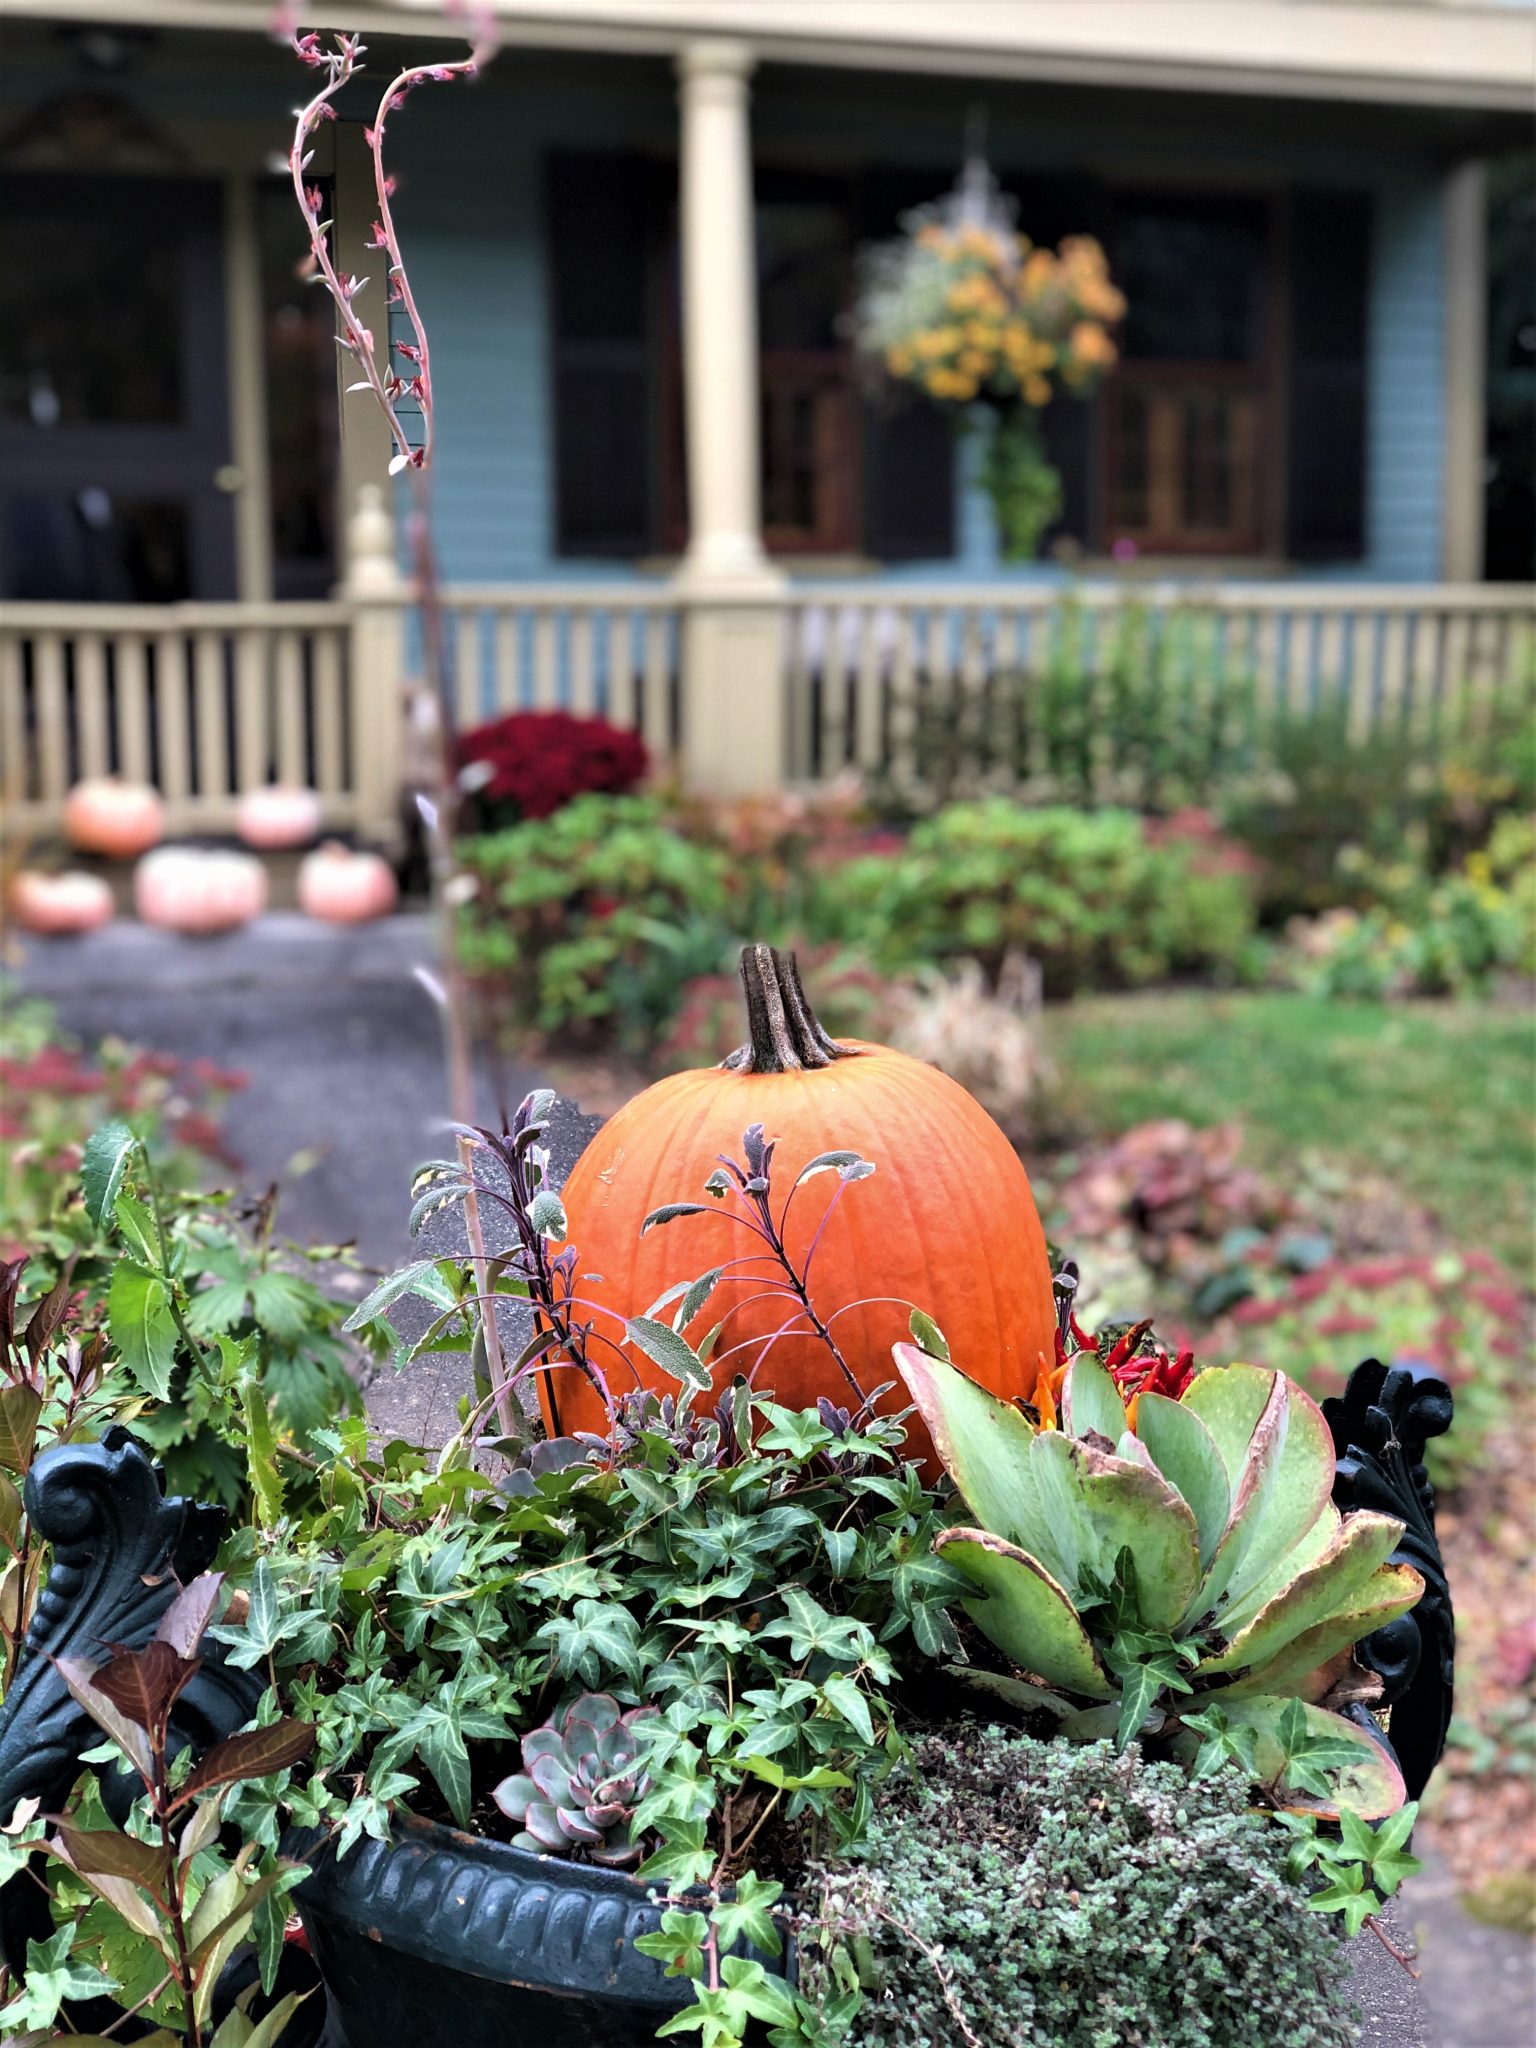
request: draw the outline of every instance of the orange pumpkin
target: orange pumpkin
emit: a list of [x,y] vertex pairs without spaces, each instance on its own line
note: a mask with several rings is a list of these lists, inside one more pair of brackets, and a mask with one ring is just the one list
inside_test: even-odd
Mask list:
[[[914,1306],[937,1322],[959,1367],[1004,1398],[1031,1397],[1042,1365],[1054,1364],[1055,1305],[1045,1240],[1024,1167],[1002,1131],[962,1087],[935,1069],[885,1046],[829,1040],[805,1000],[793,958],[759,945],[742,952],[751,1040],[720,1067],[669,1077],[632,1100],[596,1133],[562,1191],[581,1298],[628,1320],[645,1313],[668,1288],[761,1248],[732,1218],[736,1202],[711,1202],[703,1187],[723,1155],[741,1160],[743,1132],[758,1123],[777,1144],[770,1175],[776,1216],[805,1166],[826,1151],[852,1150],[874,1164],[874,1174],[842,1189],[831,1171],[808,1179],[794,1194],[782,1240],[801,1272],[834,1193],[839,1196],[811,1260],[806,1291],[864,1394],[895,1379],[890,1348],[907,1337]],[[684,1333],[695,1346],[721,1322],[710,1361],[717,1390],[761,1361],[753,1383],[795,1409],[822,1398],[857,1409],[859,1395],[793,1298],[762,1295],[769,1264],[724,1276]],[[599,1395],[574,1369],[546,1376],[547,1420],[559,1431],[606,1427]],[[603,1343],[590,1347],[614,1394],[677,1384],[627,1342],[627,1366]],[[708,1209],[640,1232],[649,1212],[675,1202],[704,1202]],[[909,1453],[935,1469],[931,1442],[916,1417],[909,1419]],[[879,1401],[884,1412],[909,1406],[898,1382]],[[598,1332],[622,1337],[613,1313],[597,1314]]]

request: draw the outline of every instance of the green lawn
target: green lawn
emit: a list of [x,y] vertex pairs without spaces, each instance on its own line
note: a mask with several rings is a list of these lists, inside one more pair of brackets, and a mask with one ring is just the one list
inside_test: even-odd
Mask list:
[[1048,1014],[1048,1042],[1060,1076],[1063,1112],[1071,1126],[1111,1136],[1142,1119],[1177,1114],[1201,1125],[1236,1118],[1246,1126],[1254,1162],[1278,1169],[1301,1153],[1323,1154],[1385,1173],[1441,1217],[1455,1242],[1483,1244],[1529,1276],[1536,1228],[1536,1020],[1523,1010],[1426,1003],[1388,1008],[1286,994],[1179,993],[1083,1000]]

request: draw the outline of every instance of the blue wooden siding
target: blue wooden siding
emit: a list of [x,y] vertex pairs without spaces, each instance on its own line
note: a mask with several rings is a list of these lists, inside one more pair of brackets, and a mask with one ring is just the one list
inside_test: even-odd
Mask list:
[[1440,574],[1443,508],[1444,436],[1444,266],[1442,186],[1432,173],[1407,171],[1378,184],[1375,214],[1368,370],[1367,571],[1400,581],[1434,581]]

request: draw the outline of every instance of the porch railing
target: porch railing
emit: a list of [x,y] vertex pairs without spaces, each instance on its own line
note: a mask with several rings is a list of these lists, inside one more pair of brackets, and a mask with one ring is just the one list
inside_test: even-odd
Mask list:
[[[81,778],[105,774],[154,783],[167,801],[167,828],[172,834],[228,832],[242,792],[273,782],[311,787],[322,797],[325,826],[388,842],[399,834],[402,785],[410,773],[404,678],[420,669],[409,591],[395,586],[324,604],[117,606],[0,604],[0,793],[5,837],[22,841],[57,831],[67,791]],[[445,594],[445,609],[458,715],[465,728],[512,709],[563,706],[579,713],[599,713],[641,733],[658,764],[675,756],[680,738],[679,607],[667,594],[642,588],[462,586]]]
[[663,588],[595,585],[529,589],[513,586],[452,586],[444,596],[450,631],[457,714],[461,730],[515,710],[562,707],[580,715],[601,715],[618,725],[641,733],[654,760],[669,761],[679,750],[681,735],[679,602]]
[[174,832],[227,830],[240,792],[273,781],[310,786],[322,797],[329,826],[373,827],[368,708],[361,703],[347,609],[332,605],[183,605],[142,607],[0,604],[0,779],[8,834],[23,837],[55,829],[69,787],[82,778],[112,773],[155,784],[166,798],[168,828]]
[[849,584],[795,592],[788,616],[789,754],[793,778],[816,779],[849,769],[899,785],[1000,786],[1041,797],[1056,793],[1131,800],[1200,796],[1222,781],[1271,769],[1285,730],[1304,720],[1346,747],[1395,742],[1409,758],[1486,757],[1532,712],[1536,665],[1536,592],[1508,586],[1223,585],[1206,588],[1083,586],[1064,596],[1059,588],[1007,586],[894,590],[889,585]]
[[[728,638],[691,637],[689,600],[665,586],[455,586],[444,597],[458,716],[465,727],[523,705],[598,712],[643,734],[652,755],[699,789],[737,792],[848,771],[930,793],[978,786],[1109,801],[1197,800],[1215,786],[1272,767],[1280,735],[1298,718],[1320,724],[1332,745],[1402,744],[1407,759],[1488,758],[1531,717],[1536,676],[1536,593],[1513,587],[1225,586],[1211,589],[973,586],[926,588],[854,583],[797,587],[731,615]],[[332,603],[142,607],[0,604],[0,779],[6,836],[24,839],[56,831],[67,790],[81,777],[113,772],[161,787],[174,833],[229,830],[241,792],[273,780],[317,789],[329,828],[394,839],[410,774],[404,679],[419,668],[409,591],[384,574]]]

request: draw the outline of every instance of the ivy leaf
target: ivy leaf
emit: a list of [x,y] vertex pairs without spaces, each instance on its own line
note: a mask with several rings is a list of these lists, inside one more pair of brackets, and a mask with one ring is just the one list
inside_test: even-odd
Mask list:
[[758,1438],[758,1448],[785,1451],[802,1460],[810,1458],[834,1442],[832,1433],[814,1412],[793,1410],[773,1402],[764,1402],[762,1406],[771,1426]]
[[718,1946],[722,1954],[745,1944],[757,1948],[761,1953],[776,1955],[782,1952],[782,1941],[771,1911],[783,1893],[782,1883],[761,1879],[749,1869],[737,1881],[732,1898],[718,1900],[712,1915]]
[[789,1636],[791,1657],[798,1663],[818,1652],[834,1658],[850,1659],[859,1657],[873,1642],[863,1624],[845,1617],[834,1617],[802,1587],[791,1585],[783,1589],[782,1596],[786,1611],[785,1617],[769,1623],[759,1632],[761,1638]]
[[98,1967],[73,1960],[69,1952],[78,1932],[72,1923],[61,1928],[47,1943],[28,1939],[25,1980],[15,1997],[0,2012],[7,2040],[28,2027],[51,2030],[62,2005],[69,1999],[98,1997],[118,1989],[118,1982]]
[[641,1864],[636,1874],[643,1882],[665,1882],[671,1887],[682,1889],[707,1882],[714,1867],[714,1852],[705,1845],[707,1822],[698,1821],[673,1821],[667,1824],[660,1846]]
[[665,1963],[664,1974],[670,1977],[698,1977],[704,1972],[704,1946],[709,1930],[709,1921],[704,1913],[671,1908],[663,1914],[660,1930],[634,1938],[635,1950]]
[[1300,1700],[1291,1699],[1276,1728],[1276,1736],[1285,1759],[1283,1782],[1290,1789],[1326,1799],[1331,1798],[1334,1788],[1331,1772],[1334,1767],[1347,1767],[1358,1759],[1358,1747],[1353,1741],[1314,1730],[1309,1725]]
[[168,1287],[162,1279],[126,1257],[117,1263],[108,1292],[108,1326],[113,1343],[138,1384],[162,1403],[169,1400],[177,1334]]
[[81,1177],[85,1206],[91,1221],[99,1228],[116,1203],[132,1155],[140,1140],[125,1122],[112,1121],[102,1126],[87,1139],[82,1156]]
[[1182,1724],[1204,1737],[1190,1774],[1197,1780],[1212,1775],[1230,1759],[1252,1779],[1258,1776],[1256,1753],[1257,1733],[1250,1723],[1241,1721],[1230,1726],[1226,1710],[1214,1703],[1201,1713],[1182,1716]]
[[927,1657],[951,1661],[962,1654],[962,1645],[957,1627],[940,1599],[917,1601],[912,1607],[910,1621],[913,1634],[919,1648]]
[[467,1830],[470,1824],[471,1782],[469,1755],[457,1714],[452,1710],[433,1706],[422,1711],[416,1735],[416,1748],[423,1762],[441,1790],[459,1826]]
[[857,1731],[865,1743],[872,1745],[874,1741],[874,1728],[869,1704],[855,1681],[845,1674],[834,1674],[825,1679],[822,1689],[824,1697],[837,1713]]
[[1308,1904],[1310,1909],[1317,1912],[1336,1912],[1343,1918],[1347,1933],[1352,1937],[1360,1932],[1367,1918],[1381,1909],[1383,1902],[1367,1885],[1364,1870],[1357,1864],[1336,1871],[1333,1883],[1309,1897]]
[[599,1684],[607,1671],[618,1670],[633,1682],[640,1677],[641,1665],[638,1641],[638,1624],[626,1608],[591,1598],[578,1599],[569,1613],[556,1614],[536,1631],[536,1639],[549,1641],[554,1645],[557,1664],[562,1673],[581,1677],[589,1686]]
[[229,1662],[237,1669],[251,1669],[267,1658],[276,1647],[282,1635],[280,1602],[274,1578],[265,1558],[258,1558],[254,1566],[248,1593],[248,1608],[243,1624],[218,1626],[211,1632],[215,1639],[230,1647]]
[[1155,1703],[1160,1689],[1160,1675],[1152,1664],[1132,1664],[1121,1677],[1121,1692],[1116,1737],[1116,1751],[1122,1754],[1130,1747]]
[[795,2002],[789,1988],[782,1978],[770,1975],[759,1961],[728,1955],[721,1963],[721,1975],[726,1986],[750,2016],[773,2025],[790,2025],[796,2020]]
[[684,1338],[666,1324],[642,1315],[626,1323],[626,1337],[653,1362],[683,1384],[706,1393],[712,1385],[710,1372]]

